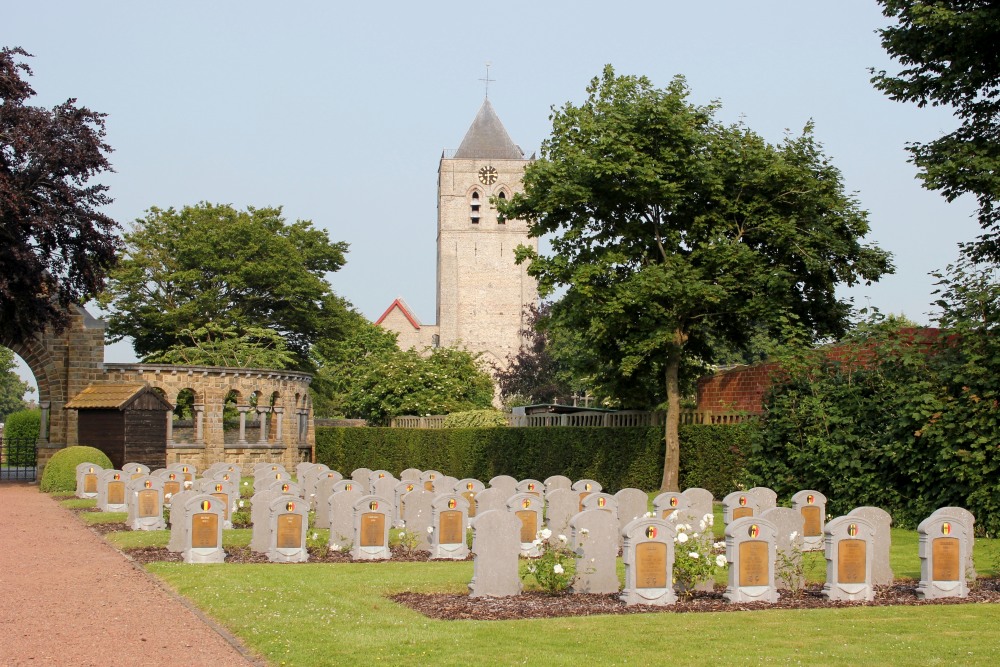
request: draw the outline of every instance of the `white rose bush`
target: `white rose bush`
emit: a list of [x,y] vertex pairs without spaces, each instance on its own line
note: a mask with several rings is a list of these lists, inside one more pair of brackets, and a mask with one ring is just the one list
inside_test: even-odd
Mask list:
[[[696,587],[700,584],[713,579],[717,570],[729,566],[725,554],[725,542],[715,542],[712,530],[714,515],[706,514],[699,522],[696,530],[691,524],[678,523],[674,526],[676,530],[674,556],[673,579],[681,595],[688,600],[692,597]],[[676,521],[676,511],[668,518]]]
[[550,544],[549,540],[552,535],[552,530],[544,528],[537,533],[534,542],[535,546],[540,550],[540,557],[525,560],[521,565],[520,574],[522,580],[533,578],[543,590],[551,594],[557,594],[565,591],[572,582],[576,572],[576,561],[575,554],[568,547],[568,538],[564,535],[557,535],[556,545]]

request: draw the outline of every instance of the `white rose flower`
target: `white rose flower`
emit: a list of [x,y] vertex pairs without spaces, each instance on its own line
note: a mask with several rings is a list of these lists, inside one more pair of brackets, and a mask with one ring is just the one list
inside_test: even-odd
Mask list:
[[792,542],[793,541],[797,538],[798,534],[797,531],[793,531],[790,535],[789,538]]
[[701,520],[699,523],[699,530],[703,532],[704,531],[706,530],[707,525],[705,521]]
[[539,534],[540,536],[543,540],[547,540],[551,537],[552,533],[551,529],[546,528],[541,530]]
[[589,534],[589,529],[584,528],[582,529],[581,529],[580,533],[585,536]]
[[725,543],[724,541],[721,541],[713,543],[713,548],[716,549],[720,549],[725,548]]
[[171,499],[173,494],[172,493],[168,493],[164,495],[165,500],[167,500]]
[[698,534],[697,532],[692,534],[692,538],[696,539],[699,538],[699,532]]
[[676,520],[678,515],[678,510],[674,510],[669,514],[667,518],[672,521]]
[[654,516],[653,512],[647,511],[644,515],[645,518],[651,518]]
[[313,540],[317,540],[318,538],[318,533],[314,532],[312,534],[312,538]]
[[686,525],[682,523],[678,523],[676,527],[676,531],[679,532],[685,532],[687,529]]
[[539,538],[537,538],[531,542],[535,546],[539,546],[542,544],[542,540]]
[[728,563],[727,559],[725,555],[720,554],[716,556],[716,565],[719,567],[725,567]]
[[245,505],[244,501],[242,500],[241,499],[238,503],[239,508],[243,508]]
[[429,534],[434,532],[434,530],[433,526],[428,526],[427,529],[427,531]]
[[249,483],[248,481],[244,481],[243,485],[248,487]]
[[553,572],[557,574],[562,574],[564,573],[564,569],[561,564],[557,563],[553,566]]
[[694,551],[693,552],[689,552],[689,557],[693,559],[697,559],[701,556],[698,552]]
[[568,538],[564,535],[559,534],[561,535],[558,536],[558,540],[563,543],[564,543],[568,542]]
[[703,516],[702,521],[703,521],[710,526],[714,525],[714,514],[708,513]]
[[676,538],[677,542],[682,544],[688,541],[688,537],[685,533],[681,532],[679,533],[678,533]]

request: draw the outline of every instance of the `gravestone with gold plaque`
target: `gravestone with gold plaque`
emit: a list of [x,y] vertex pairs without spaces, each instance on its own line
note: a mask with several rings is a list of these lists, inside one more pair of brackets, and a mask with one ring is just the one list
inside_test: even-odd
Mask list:
[[538,534],[542,527],[544,503],[542,499],[532,494],[524,493],[514,495],[507,499],[506,508],[519,519],[521,527],[519,533],[521,548],[521,556],[529,558],[538,557],[541,553],[541,541]]
[[824,528],[825,544],[825,555],[827,564],[826,581],[822,590],[823,595],[831,600],[854,601],[869,601],[874,599],[874,587],[872,583],[872,570],[875,529],[872,523],[861,517],[848,515],[836,518],[826,523]]
[[361,485],[352,479],[344,479],[334,485],[334,491],[326,501],[327,509],[328,524],[324,526],[317,524],[320,528],[329,528],[329,535],[328,544],[329,548],[341,551],[348,549],[354,540],[354,507],[358,500],[364,495],[361,491]]
[[357,500],[353,508],[354,538],[350,555],[353,560],[385,560],[391,558],[388,536],[393,513],[391,501],[382,497],[373,495],[364,495]]
[[130,478],[121,470],[103,470],[98,476],[97,497],[97,508],[103,512],[122,512],[127,511],[125,487]]
[[618,526],[614,533],[612,540],[616,547],[620,547],[622,538],[620,531],[622,526],[619,516],[619,510],[616,496],[602,492],[596,492],[586,495],[583,499],[581,512],[592,510],[604,511],[612,516]]
[[166,469],[153,470],[152,476],[157,476],[164,480],[164,488],[163,490],[165,507],[172,507],[173,497],[185,490],[183,480],[183,476],[179,471]]
[[266,490],[276,491],[284,495],[293,495],[303,499],[305,499],[302,487],[299,485],[289,480],[275,480]]
[[232,529],[232,514],[237,509],[235,506],[239,499],[239,493],[237,484],[233,481],[226,481],[221,478],[204,478],[197,481],[194,488],[202,493],[206,493],[220,500],[224,505],[224,522],[223,529],[227,530]]
[[621,535],[616,517],[609,512],[598,509],[591,509],[576,513],[571,519],[567,536],[568,545],[575,554],[576,573],[570,585],[571,592],[576,593],[609,594],[618,592],[620,588],[617,572],[617,557]]
[[270,473],[279,472],[287,472],[283,464],[272,462],[259,462],[252,467],[251,474],[254,478],[260,477]]
[[935,599],[951,597],[963,598],[968,596],[967,576],[964,568],[968,560],[968,529],[964,522],[953,513],[935,512],[919,524],[917,529],[919,542],[918,550],[921,564],[921,577],[917,587],[917,595],[922,599]]
[[127,523],[131,530],[163,530],[167,527],[162,514],[162,496],[163,482],[162,478],[144,475],[128,482],[126,489],[128,512]]
[[441,559],[464,560],[469,553],[466,538],[466,528],[468,521],[468,501],[462,495],[455,493],[437,495],[432,502],[432,525],[433,529],[430,533],[430,551],[432,559]]
[[374,490],[376,485],[379,481],[388,479],[392,482],[392,486],[390,486],[390,492],[395,484],[399,482],[389,471],[382,469],[372,470],[369,476],[369,482],[368,493],[372,495],[379,495]]
[[776,526],[765,519],[753,516],[734,519],[725,528],[726,548],[726,555],[729,562],[728,585],[723,597],[730,602],[738,603],[747,602],[776,602],[779,596],[775,584]]
[[271,470],[267,469],[262,471],[254,477],[253,488],[253,493],[256,494],[262,491],[273,489],[277,485],[284,483],[292,483],[290,474],[286,471],[282,470]]
[[541,498],[544,496],[544,485],[541,481],[529,478],[519,481],[515,489],[516,493],[527,493],[535,495]]
[[583,502],[585,497],[592,493],[600,493],[603,489],[602,485],[594,480],[590,479],[581,479],[572,484],[571,489],[577,493],[579,502],[578,511],[583,511],[584,507]]
[[847,516],[859,516],[869,521],[873,526],[875,531],[872,555],[872,585],[878,587],[892,584],[894,580],[894,573],[891,566],[891,528],[893,521],[891,515],[883,509],[871,506],[861,506],[850,511]]
[[122,469],[126,474],[130,480],[135,479],[141,476],[150,474],[150,468],[144,464],[131,462],[123,465]]
[[279,563],[292,563],[308,561],[306,538],[308,527],[308,504],[301,497],[290,495],[281,495],[270,502],[268,509],[268,546],[266,553],[269,561]]
[[395,505],[393,521],[393,525],[398,528],[405,526],[406,520],[405,514],[406,510],[406,505],[403,499],[405,495],[420,487],[419,479],[415,480],[403,480],[395,485],[393,496]]
[[663,519],[654,517],[644,517],[629,522],[622,531],[623,539],[623,560],[625,567],[625,586],[619,598],[626,604],[669,605],[677,602],[673,584],[674,542],[675,530],[673,524]]
[[180,509],[183,517],[182,521],[173,523],[172,531],[180,528],[183,534],[184,548],[181,553],[185,563],[224,563],[225,554],[222,544],[222,528],[223,504],[217,499],[205,494],[196,493],[183,499],[183,507],[178,508],[176,502],[172,513]]
[[792,508],[801,514],[804,522],[803,534],[803,551],[809,551],[824,550],[824,533],[827,499],[825,495],[815,490],[802,490],[792,496]]
[[98,476],[104,469],[96,464],[86,462],[76,465],[76,497],[81,498],[96,498],[97,494]]
[[736,491],[725,496],[722,501],[723,507],[723,521],[727,525],[733,521],[738,519],[756,516],[760,513],[756,500],[756,496],[752,495],[745,491]]
[[179,472],[182,476],[182,482],[193,482],[197,475],[197,468],[195,465],[188,463],[183,463],[179,462],[170,464],[167,467],[168,470],[173,470]]
[[687,512],[689,507],[688,500],[680,492],[668,492],[659,493],[653,500],[654,514],[656,518],[667,519],[674,515],[676,521],[687,523],[686,516],[691,513]]
[[974,514],[965,508],[954,506],[946,506],[933,511],[932,516],[940,515],[944,515],[963,524],[965,529],[966,541],[966,557],[963,563],[963,570],[968,582],[976,581],[977,575],[974,565],[974,558],[973,553],[975,544],[974,529],[976,521]]
[[440,491],[446,491],[450,490],[449,488],[439,489],[440,485],[439,479],[444,475],[442,473],[436,470],[428,470],[421,473],[420,483],[424,490],[436,493]]
[[465,478],[458,481],[453,488],[454,492],[459,494],[466,500],[468,504],[467,523],[476,516],[478,507],[476,499],[477,495],[486,489],[486,485],[482,481],[472,478]]

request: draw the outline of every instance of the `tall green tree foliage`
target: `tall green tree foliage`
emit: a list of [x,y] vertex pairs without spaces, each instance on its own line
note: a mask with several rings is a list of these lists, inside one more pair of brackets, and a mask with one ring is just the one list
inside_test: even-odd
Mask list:
[[883,48],[904,67],[896,75],[873,71],[872,83],[892,99],[924,106],[950,105],[961,123],[957,129],[929,143],[911,143],[908,148],[926,188],[939,191],[950,201],[964,194],[974,194],[979,204],[978,220],[986,234],[967,248],[976,259],[1000,260],[1000,60],[997,56],[1000,39],[1000,6],[992,0],[878,0],[884,15],[898,22],[880,31]]
[[[151,208],[125,235],[125,252],[112,274],[100,304],[112,311],[107,320],[110,340],[132,336],[136,353],[144,359],[182,361],[188,357],[198,363],[232,358],[235,346],[241,358],[259,359],[248,363],[266,363],[308,370],[310,346],[321,336],[335,338],[341,335],[347,318],[347,304],[334,294],[325,276],[344,265],[347,243],[330,241],[326,231],[315,228],[310,221],[286,222],[279,208],[237,210],[231,206],[203,203],[178,210]],[[279,349],[277,338],[287,350]]]
[[99,209],[111,202],[106,186],[90,182],[95,177],[112,169],[107,157],[112,149],[105,142],[105,115],[77,105],[72,98],[50,110],[26,104],[36,93],[23,77],[32,75],[31,69],[17,59],[31,56],[21,48],[1,48],[0,53],[0,341],[20,344],[46,328],[60,330],[69,323],[69,304],[86,302],[103,287],[107,270],[115,263],[118,224]]
[[538,278],[543,297],[564,285],[567,293],[553,307],[553,319],[562,327],[580,330],[601,366],[592,370],[596,382],[637,385],[656,377],[668,401],[663,489],[678,488],[679,443],[678,434],[681,370],[684,360],[712,361],[711,339],[745,347],[750,334],[765,325],[773,331],[793,319],[815,338],[844,332],[851,307],[834,295],[837,285],[876,280],[892,268],[887,253],[859,242],[868,231],[867,215],[843,189],[840,172],[827,160],[808,125],[802,135],[772,146],[743,125],[725,126],[713,119],[718,106],[690,104],[685,80],[678,76],[664,89],[657,89],[645,77],[617,76],[610,66],[587,87],[588,98],[579,106],[568,103],[552,113],[553,133],[542,145],[541,158],[525,169],[525,192],[498,206],[505,217],[526,220],[532,236],[552,235],[553,255],[543,256],[521,247],[518,260],[531,262],[529,273]]
[[14,353],[6,347],[0,347],[0,421],[2,423],[7,415],[25,409],[26,405],[23,399],[25,393],[31,389],[27,382],[22,381],[15,371]]
[[402,415],[437,415],[491,407],[493,395],[493,382],[489,375],[479,366],[475,357],[464,350],[437,348],[425,356],[412,349],[404,351],[398,348],[394,334],[357,317],[343,340],[323,340],[315,350],[320,368],[313,383],[316,412],[322,415],[365,419],[375,425],[386,425],[392,417]]

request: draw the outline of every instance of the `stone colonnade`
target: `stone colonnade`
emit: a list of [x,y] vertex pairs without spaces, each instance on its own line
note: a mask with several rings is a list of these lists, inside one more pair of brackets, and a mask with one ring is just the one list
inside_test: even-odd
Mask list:
[[[114,383],[144,382],[161,391],[166,399],[175,407],[182,393],[193,399],[193,428],[175,432],[172,412],[167,414],[167,463],[180,462],[190,463],[203,468],[217,461],[227,461],[247,466],[259,462],[280,462],[287,466],[311,459],[315,442],[311,402],[308,391],[311,376],[304,373],[275,370],[135,363],[131,364],[105,364],[105,380]],[[238,434],[227,438],[224,426],[224,413],[228,398],[236,409],[239,421]],[[247,438],[247,417],[258,419],[260,425],[255,438]]]

